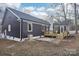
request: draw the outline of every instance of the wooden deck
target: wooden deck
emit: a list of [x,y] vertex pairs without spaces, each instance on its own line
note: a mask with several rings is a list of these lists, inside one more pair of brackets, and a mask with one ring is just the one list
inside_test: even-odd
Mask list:
[[48,31],[44,33],[44,36],[49,37],[55,37],[61,39],[59,38],[63,39],[65,37],[69,36],[69,33],[67,32],[63,32],[59,33],[50,31],[48,33]]

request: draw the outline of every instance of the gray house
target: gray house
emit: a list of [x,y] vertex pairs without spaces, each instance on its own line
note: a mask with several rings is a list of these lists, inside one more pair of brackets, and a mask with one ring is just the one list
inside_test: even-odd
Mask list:
[[29,36],[27,35],[40,36],[44,34],[43,30],[44,31],[49,30],[50,24],[50,23],[46,21],[32,16],[28,14],[26,14],[24,13],[11,8],[7,7],[5,11],[5,12],[2,22],[2,33],[5,35],[16,37],[21,39],[22,41],[22,38],[25,38]]

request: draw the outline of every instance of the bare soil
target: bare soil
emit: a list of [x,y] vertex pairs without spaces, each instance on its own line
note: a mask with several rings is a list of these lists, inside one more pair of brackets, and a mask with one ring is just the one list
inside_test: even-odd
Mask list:
[[30,40],[26,40],[23,42],[18,42],[10,40],[4,39],[0,40],[0,55],[3,56],[71,56],[69,55],[74,56],[75,56],[79,55],[79,37],[74,38],[76,37],[71,37],[73,38],[69,38],[61,40],[58,44],[56,44],[52,42],[48,42],[35,40],[31,41]]

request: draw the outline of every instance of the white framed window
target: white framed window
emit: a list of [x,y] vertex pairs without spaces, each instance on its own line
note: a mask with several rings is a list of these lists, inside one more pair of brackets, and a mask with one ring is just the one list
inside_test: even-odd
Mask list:
[[7,33],[6,29],[5,28],[4,35],[8,34]]
[[47,25],[46,27],[46,31],[50,30],[49,29]]
[[11,25],[9,23],[8,28],[9,33],[11,30]]
[[33,27],[32,23],[28,23],[27,26],[27,28],[28,32],[32,32],[33,28]]

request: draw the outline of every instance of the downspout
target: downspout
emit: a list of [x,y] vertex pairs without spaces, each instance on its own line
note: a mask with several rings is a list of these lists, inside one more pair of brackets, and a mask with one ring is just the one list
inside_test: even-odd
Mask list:
[[20,19],[20,41],[22,41],[22,33],[23,25],[23,21],[24,20]]

